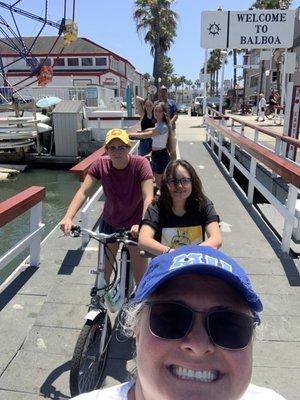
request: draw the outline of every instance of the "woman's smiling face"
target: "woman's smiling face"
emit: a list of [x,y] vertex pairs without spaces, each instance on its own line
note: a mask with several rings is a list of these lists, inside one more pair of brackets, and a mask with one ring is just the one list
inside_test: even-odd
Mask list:
[[164,115],[164,111],[163,109],[160,105],[156,105],[154,108],[154,116],[157,121],[159,121],[163,120]]
[[185,167],[178,165],[175,170],[174,177],[173,175],[167,178],[167,183],[168,187],[173,203],[186,201],[187,198],[191,195],[192,191],[192,182],[191,177],[189,173]]
[[[204,327],[201,315],[197,316],[195,323],[191,331],[184,339],[176,340],[167,340],[156,337],[149,331],[149,308],[145,307],[138,327],[136,331],[137,366],[138,375],[135,390],[135,400],[238,400],[246,390],[250,382],[252,369],[252,342],[243,350],[227,350],[214,345],[210,340]],[[249,314],[249,310],[235,290],[221,280],[209,276],[185,275],[173,279],[163,286],[163,290],[158,289],[152,296],[150,300],[169,300],[181,302],[198,311],[206,312],[214,308],[223,307]]]

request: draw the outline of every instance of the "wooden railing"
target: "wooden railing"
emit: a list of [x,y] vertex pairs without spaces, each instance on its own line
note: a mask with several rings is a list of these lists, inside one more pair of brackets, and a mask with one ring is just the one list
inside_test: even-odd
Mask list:
[[[253,141],[260,144],[260,145],[269,149],[269,147],[264,146],[263,141],[260,141],[262,135],[266,135],[275,140],[274,149],[275,154],[276,154],[283,158],[286,158],[287,150],[287,146],[292,146],[292,148],[297,150],[300,146],[300,140],[293,138],[289,136],[284,133],[279,133],[275,131],[271,128],[260,126],[254,123],[246,121],[240,117],[235,116],[230,114],[223,114],[216,110],[210,107],[207,107],[209,116],[216,120],[221,120],[223,125],[226,125],[229,120],[232,131],[239,133],[243,136],[247,135],[245,129],[247,127],[254,130],[254,137]],[[235,129],[236,128],[235,121],[240,125],[240,132]],[[280,108],[280,106],[277,107]]]
[[37,266],[40,262],[40,246],[44,224],[42,224],[42,202],[45,197],[46,189],[43,187],[33,186],[0,203],[0,227],[2,227],[27,211],[30,210],[30,232],[15,245],[4,254],[5,255],[0,256],[0,270],[3,268],[23,251],[28,247],[30,247],[30,266]]
[[101,156],[105,155],[106,151],[104,146],[90,155],[70,169],[70,172],[77,174],[80,182],[83,182],[86,175],[91,164]]
[[[228,172],[230,177],[233,178],[235,167],[248,179],[247,201],[253,205],[254,191],[255,188],[277,209],[284,219],[284,226],[282,234],[282,251],[288,252],[290,247],[293,229],[298,227],[299,222],[295,215],[298,192],[300,185],[300,166],[267,148],[260,145],[240,133],[236,132],[229,127],[225,126],[224,121],[214,117],[222,117],[222,114],[214,111],[213,116],[206,116],[205,121],[207,128],[208,144],[210,141],[212,149],[216,145],[218,149],[218,161],[225,167],[222,162],[223,153],[229,161],[229,167]],[[268,168],[274,173],[282,177],[288,185],[288,194],[286,204],[282,204],[256,177],[257,165],[259,162]],[[236,148],[240,148],[248,153],[251,159],[249,171],[240,163],[236,156]],[[280,140],[285,139],[289,143],[299,146],[299,145],[285,136],[280,136]],[[268,135],[270,132],[264,128],[255,128],[259,129],[263,129]],[[236,117],[229,117],[236,120]],[[252,124],[244,123],[248,126]]]

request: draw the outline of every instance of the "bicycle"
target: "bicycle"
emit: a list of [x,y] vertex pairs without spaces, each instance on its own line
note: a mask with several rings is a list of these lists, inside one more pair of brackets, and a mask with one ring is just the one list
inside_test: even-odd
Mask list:
[[274,119],[275,115],[275,106],[277,105],[273,104],[268,104],[265,110],[265,114],[266,118],[270,119]]
[[[96,275],[95,284],[91,290],[91,301],[85,319],[86,321],[80,333],[75,346],[71,363],[69,384],[72,397],[99,388],[103,381],[109,346],[112,333],[112,328],[108,311],[113,313],[121,310],[124,303],[129,299],[133,289],[133,277],[130,265],[130,257],[127,245],[137,245],[137,242],[130,238],[130,232],[123,230],[118,231],[112,234],[105,234],[81,228],[77,226],[72,228],[71,232],[71,236],[76,237],[85,234],[99,242],[99,246],[97,270],[91,272]],[[120,247],[119,260],[117,260],[118,254],[111,265],[113,270],[113,278],[110,284],[106,284],[104,276],[105,258],[109,260],[108,253],[110,250],[107,245],[109,243],[119,243]]]

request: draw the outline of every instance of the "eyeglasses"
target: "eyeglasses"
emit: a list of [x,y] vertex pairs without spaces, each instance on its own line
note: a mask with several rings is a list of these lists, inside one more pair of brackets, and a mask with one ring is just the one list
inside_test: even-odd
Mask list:
[[186,187],[190,185],[192,181],[192,179],[190,178],[182,178],[180,179],[174,178],[167,180],[167,184],[170,186],[174,186],[175,187],[179,186],[179,184],[184,187]]
[[256,318],[239,312],[228,310],[216,310],[208,312],[198,312],[187,306],[180,303],[172,302],[147,302],[150,308],[149,326],[150,331],[153,335],[162,339],[173,340],[177,340],[184,339],[191,331],[195,322],[196,314],[203,314],[203,324],[211,342],[220,347],[232,350],[243,349],[248,345],[252,337],[254,327],[259,324]]
[[120,146],[113,146],[107,147],[107,150],[113,153],[114,152],[123,152],[127,150],[128,146],[122,145]]

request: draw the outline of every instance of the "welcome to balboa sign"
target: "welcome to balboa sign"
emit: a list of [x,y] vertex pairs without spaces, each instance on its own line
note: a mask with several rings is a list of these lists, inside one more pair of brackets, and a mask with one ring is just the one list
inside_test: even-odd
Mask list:
[[203,11],[201,15],[201,47],[206,48],[212,48],[249,49],[253,48],[257,49],[262,48],[288,48],[292,46],[293,42],[295,15],[295,10],[247,10],[245,11]]

